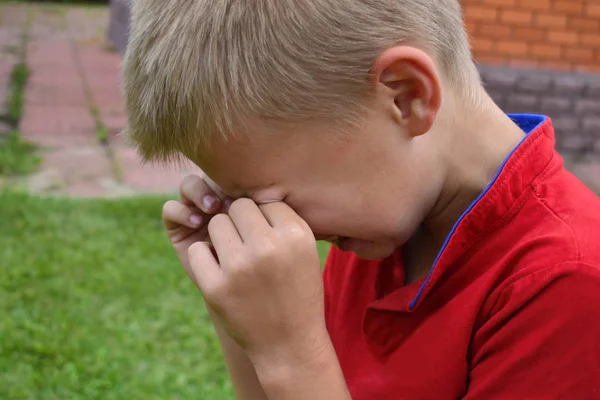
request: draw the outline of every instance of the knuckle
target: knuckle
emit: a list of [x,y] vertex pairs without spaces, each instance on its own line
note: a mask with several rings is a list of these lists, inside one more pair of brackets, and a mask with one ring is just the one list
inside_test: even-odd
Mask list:
[[226,262],[228,267],[235,270],[245,270],[249,268],[251,264],[251,260],[250,257],[245,256],[240,252],[229,255]]
[[259,261],[263,261],[272,259],[276,256],[278,247],[273,239],[269,238],[264,238],[253,247],[253,251],[251,256],[254,260]]
[[219,304],[221,300],[226,296],[227,290],[224,284],[220,282],[211,282],[203,285],[202,292],[203,296],[208,303],[212,306]]
[[293,222],[286,227],[285,234],[289,239],[294,240],[301,240],[310,237],[309,232],[311,232],[309,228],[304,224],[297,222]]

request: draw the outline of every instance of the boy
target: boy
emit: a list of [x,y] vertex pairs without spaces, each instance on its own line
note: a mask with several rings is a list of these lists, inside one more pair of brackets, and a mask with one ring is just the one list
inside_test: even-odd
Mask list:
[[[133,5],[131,42],[124,62],[125,92],[130,125],[127,134],[147,161],[192,160],[207,176],[185,178],[181,185],[181,202],[167,202],[162,213],[168,233],[185,270],[203,294],[220,340],[237,397],[244,399],[600,399],[600,244],[594,233],[600,225],[600,200],[565,170],[554,148],[553,127],[546,116],[503,114],[484,91],[472,58],[457,0],[137,0]],[[314,238],[334,242],[322,281]]]

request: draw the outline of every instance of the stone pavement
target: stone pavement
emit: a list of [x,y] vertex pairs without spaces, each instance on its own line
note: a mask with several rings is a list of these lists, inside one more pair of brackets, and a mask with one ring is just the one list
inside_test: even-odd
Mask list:
[[[182,175],[189,172],[173,168],[158,168],[141,164],[131,147],[124,144],[118,134],[126,125],[123,102],[120,92],[120,68],[121,56],[105,45],[108,7],[74,7],[55,5],[12,5],[1,7],[0,39],[17,50],[26,34],[25,60],[30,73],[24,98],[24,113],[19,127],[24,139],[39,145],[43,162],[39,171],[22,182],[34,193],[86,197],[110,197],[143,193],[159,193],[176,191]],[[2,62],[0,66],[0,79],[8,79],[12,64]],[[9,57],[13,66],[16,59],[4,46],[0,55]]]
[[[126,124],[123,102],[120,93],[120,55],[107,47],[105,39],[108,22],[108,7],[80,7],[38,4],[34,5],[0,5],[0,99],[6,99],[6,94],[2,92],[22,49],[30,74],[24,99],[24,115],[20,124],[20,130],[26,139],[39,145],[43,161],[39,172],[24,179],[23,183],[34,193],[86,197],[110,197],[143,193],[175,192],[181,176],[193,170],[161,169],[140,164],[134,151],[120,140],[118,133]],[[600,192],[600,160],[586,161],[572,160],[568,165],[580,178]]]

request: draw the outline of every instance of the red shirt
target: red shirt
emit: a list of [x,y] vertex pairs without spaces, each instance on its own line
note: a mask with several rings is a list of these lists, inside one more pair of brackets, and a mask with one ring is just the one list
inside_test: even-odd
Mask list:
[[458,221],[427,278],[414,284],[405,285],[400,251],[385,260],[372,262],[361,260],[352,254],[333,249],[328,259],[324,275],[327,325],[353,400],[422,399],[493,399],[567,399],[571,400],[600,399],[600,239],[594,235],[600,233],[600,199],[565,169],[561,158],[554,149],[554,133],[550,120],[543,116],[511,116],[528,134],[507,160],[490,186]]

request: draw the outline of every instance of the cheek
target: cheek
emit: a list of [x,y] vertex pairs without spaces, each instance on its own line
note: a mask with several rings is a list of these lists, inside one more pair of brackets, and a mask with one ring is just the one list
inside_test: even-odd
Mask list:
[[419,218],[410,198],[401,195],[397,195],[390,191],[381,191],[374,193],[360,190],[336,191],[329,190],[326,196],[288,196],[286,203],[296,211],[308,224],[314,233],[346,236],[381,242],[403,244],[417,228]]

